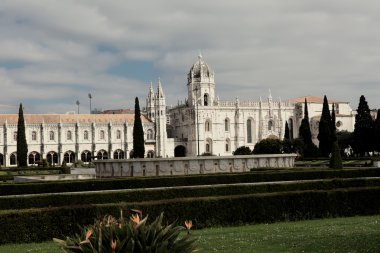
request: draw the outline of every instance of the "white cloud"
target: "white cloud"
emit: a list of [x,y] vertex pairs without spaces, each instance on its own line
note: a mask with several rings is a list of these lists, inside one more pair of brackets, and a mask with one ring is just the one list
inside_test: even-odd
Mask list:
[[266,97],[269,87],[274,97],[288,98],[305,95],[323,95],[340,100],[350,101],[355,109],[360,95],[364,94],[371,107],[380,107],[379,96],[380,73],[378,67],[380,62],[379,41],[380,3],[367,0],[359,1],[350,0],[318,1],[291,0],[219,1],[193,1],[187,2],[171,0],[155,1],[47,0],[2,0],[0,5],[0,83],[2,90],[0,97],[1,104],[12,105],[25,100],[35,113],[49,111],[64,112],[72,109],[76,99],[86,101],[88,92],[94,92],[98,107],[104,108],[131,107],[135,96],[139,96],[142,105],[147,91],[147,82],[154,77],[148,72],[143,76],[132,78],[111,75],[108,71],[122,62],[144,61],[155,67],[163,83],[169,104],[175,104],[186,96],[186,75],[200,50],[216,75],[217,91],[221,99],[257,99],[261,96]]

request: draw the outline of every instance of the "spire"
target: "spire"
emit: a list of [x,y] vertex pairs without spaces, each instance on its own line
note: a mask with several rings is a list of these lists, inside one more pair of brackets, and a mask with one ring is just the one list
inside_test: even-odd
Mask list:
[[271,91],[269,88],[268,99],[269,104],[273,103],[272,102],[272,96]]
[[164,95],[163,90],[161,84],[160,77],[158,80],[157,96],[157,98],[164,98]]

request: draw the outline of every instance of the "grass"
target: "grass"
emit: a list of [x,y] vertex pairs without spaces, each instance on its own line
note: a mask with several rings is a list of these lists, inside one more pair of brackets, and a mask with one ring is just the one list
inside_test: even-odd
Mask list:
[[[268,224],[249,225],[236,227],[224,227],[199,230],[192,231],[193,236],[198,237],[198,245],[202,250],[199,252],[222,252],[251,253],[258,252],[262,253],[269,252],[321,252],[325,253],[332,252],[380,252],[380,215],[375,216],[367,216],[329,219]],[[52,242],[43,242],[45,243],[25,244],[12,244],[0,246],[0,253],[22,253],[31,252],[48,253],[61,252],[57,246]]]

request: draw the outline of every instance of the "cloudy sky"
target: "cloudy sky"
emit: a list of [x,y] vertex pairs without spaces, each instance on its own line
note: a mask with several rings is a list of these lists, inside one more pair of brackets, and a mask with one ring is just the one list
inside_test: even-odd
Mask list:
[[258,100],[261,95],[264,99],[271,88],[273,98],[284,100],[305,95],[326,96],[334,100],[351,102],[352,107],[356,110],[361,93],[365,96],[371,108],[380,108],[380,1],[364,0],[237,0],[233,1],[215,0],[197,0],[189,1],[167,0],[153,1],[107,0],[0,0],[0,113],[16,113],[18,105],[22,101],[28,113],[63,113],[76,110],[76,100],[80,101],[80,112],[89,113],[88,93],[93,94],[92,107],[104,109],[133,108],[134,97],[138,96],[143,107],[150,82],[156,83],[160,76],[169,106],[186,97],[186,74],[201,52],[206,63],[215,71],[217,95],[222,99]]

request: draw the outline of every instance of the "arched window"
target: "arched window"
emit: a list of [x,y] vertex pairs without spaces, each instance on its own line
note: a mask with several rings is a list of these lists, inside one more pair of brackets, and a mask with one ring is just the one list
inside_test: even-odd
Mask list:
[[211,154],[212,152],[212,141],[211,139],[207,139],[206,142],[205,149],[205,153],[207,153]]
[[253,120],[249,119],[247,121],[247,143],[252,143],[252,121]]
[[52,131],[50,131],[49,135],[49,139],[52,140],[56,139],[55,138],[55,133]]
[[37,152],[34,151],[30,153],[28,157],[28,163],[31,165],[33,165],[40,161],[40,154]]
[[67,140],[72,140],[72,132],[71,131],[67,131]]
[[153,140],[154,135],[153,137],[153,131],[150,129],[148,129],[147,132],[147,140]]
[[121,139],[121,132],[122,131],[118,130],[116,132],[116,139]]
[[17,141],[17,132],[16,130],[13,134],[13,140],[16,141]]
[[53,164],[58,164],[58,154],[56,152],[52,151],[48,153],[46,159],[47,157],[47,160],[48,164],[52,165]]
[[36,131],[33,131],[32,134],[32,140],[35,141],[37,140],[37,135]]
[[100,133],[100,139],[103,139],[101,140],[105,139],[105,134],[104,130],[101,130]]
[[208,93],[204,94],[204,106],[208,106],[208,94],[206,94]]
[[268,123],[268,130],[272,130],[273,124],[272,120],[271,122],[270,120]]
[[88,132],[86,129],[84,132],[84,140],[88,140]]
[[147,158],[154,158],[154,151],[151,150],[147,152]]
[[67,151],[64,155],[64,162],[69,163],[74,163],[75,161],[75,156],[74,152],[70,151]]
[[226,118],[224,122],[225,131],[228,132],[230,127],[230,122],[228,118]]
[[205,132],[207,132],[211,131],[211,122],[208,120],[206,120],[205,125]]
[[86,150],[82,152],[81,155],[81,161],[86,162],[91,162],[91,152],[87,150]]
[[226,139],[225,144],[225,151],[228,152],[230,151],[230,140],[228,139]]
[[97,154],[97,159],[99,160],[103,160],[108,159],[108,155],[107,151],[103,150],[100,150]]
[[10,157],[10,165],[17,165],[17,153],[15,152],[11,154]]
[[122,149],[117,149],[114,153],[114,154],[113,158],[116,159],[124,159],[124,151],[120,150]]

